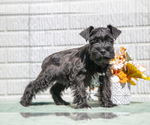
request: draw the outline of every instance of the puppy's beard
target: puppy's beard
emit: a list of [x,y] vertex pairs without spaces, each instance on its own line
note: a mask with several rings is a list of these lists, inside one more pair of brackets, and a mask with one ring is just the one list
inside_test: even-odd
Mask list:
[[97,65],[108,64],[109,64],[109,60],[104,59],[99,61],[94,61]]
[[100,65],[105,64],[109,64],[110,60],[111,59],[106,59],[104,56],[100,58],[94,58],[92,55],[90,58],[95,64]]

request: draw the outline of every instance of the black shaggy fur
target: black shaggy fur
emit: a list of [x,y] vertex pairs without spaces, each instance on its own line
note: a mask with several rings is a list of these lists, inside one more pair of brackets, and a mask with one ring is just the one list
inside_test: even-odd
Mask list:
[[54,101],[57,105],[68,105],[69,103],[64,101],[61,97],[61,92],[69,87],[71,87],[73,91],[74,95],[74,103],[78,104],[77,105],[76,108],[88,108],[89,106],[87,103],[86,98],[87,94],[86,92],[86,88],[91,85],[90,84],[92,77],[95,73],[104,73],[105,75],[104,76],[100,76],[99,79],[102,84],[99,88],[99,101],[101,101],[101,105],[104,107],[113,107],[114,105],[111,100],[110,78],[112,74],[111,74],[109,61],[114,58],[114,50],[113,46],[114,40],[115,39],[120,35],[121,31],[114,27],[108,24],[107,28],[96,28],[95,30],[93,26],[91,26],[80,33],[80,34],[85,40],[89,42],[89,43],[82,47],[63,51],[56,53],[53,54],[47,57],[43,62],[42,66],[42,70],[36,79],[28,84],[25,90],[20,102],[23,106],[27,106],[31,105],[32,98],[38,93],[45,90],[49,87],[51,87],[50,92]]

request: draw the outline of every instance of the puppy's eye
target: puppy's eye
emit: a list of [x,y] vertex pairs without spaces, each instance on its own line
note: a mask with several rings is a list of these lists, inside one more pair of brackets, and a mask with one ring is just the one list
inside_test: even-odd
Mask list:
[[107,46],[106,49],[108,51],[112,48],[109,46]]
[[96,42],[93,40],[90,42],[91,44],[92,45]]
[[111,43],[113,43],[113,39],[108,38],[110,39],[106,40],[109,41]]
[[100,41],[97,39],[94,40],[96,44],[98,42]]

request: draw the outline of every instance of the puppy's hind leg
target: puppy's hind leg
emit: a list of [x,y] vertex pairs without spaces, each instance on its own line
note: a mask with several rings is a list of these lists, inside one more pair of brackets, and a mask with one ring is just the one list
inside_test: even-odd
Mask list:
[[35,94],[35,90],[36,91],[34,88],[34,84],[36,83],[36,79],[35,81],[30,82],[26,87],[23,95],[20,102],[21,105],[26,107],[27,106],[31,105],[32,98]]
[[46,71],[41,71],[41,72],[37,78],[37,79],[29,83],[25,89],[24,93],[21,99],[20,104],[24,106],[28,106],[32,104],[31,103],[33,96],[35,96],[38,92],[46,90],[50,85],[50,84],[52,81],[53,76],[52,76],[50,72],[49,73]]
[[66,86],[57,82],[57,83],[54,84],[50,90],[51,95],[52,93],[52,98],[53,98],[56,105],[67,105],[71,104],[65,101],[61,98],[61,93],[66,87]]

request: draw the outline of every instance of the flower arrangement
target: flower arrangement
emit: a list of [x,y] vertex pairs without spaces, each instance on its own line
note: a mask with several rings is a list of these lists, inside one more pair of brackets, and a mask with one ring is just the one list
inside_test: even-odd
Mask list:
[[150,81],[150,77],[147,76],[143,73],[146,71],[146,67],[142,65],[138,64],[137,64],[133,61],[132,60],[128,53],[126,51],[127,49],[123,47],[121,47],[121,49],[116,52],[115,57],[110,63],[112,64],[111,70],[113,74],[112,80],[113,82],[117,82],[121,83],[122,87],[123,85],[123,84],[127,82],[131,84],[132,85],[136,85],[136,82],[135,84],[134,80],[138,81],[138,77],[139,78],[143,79],[148,80]]

